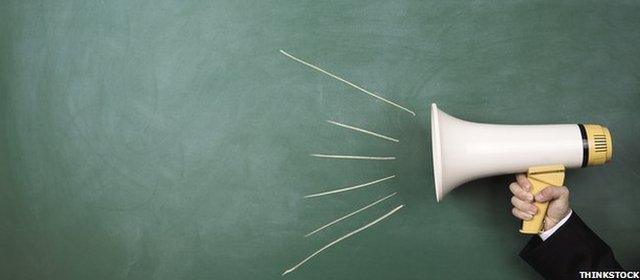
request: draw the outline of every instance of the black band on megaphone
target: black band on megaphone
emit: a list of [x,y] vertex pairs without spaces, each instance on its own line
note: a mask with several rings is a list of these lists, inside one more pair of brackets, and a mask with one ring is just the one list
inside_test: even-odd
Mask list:
[[589,153],[589,144],[588,142],[586,130],[583,124],[578,124],[582,139],[583,151],[583,156],[582,163],[581,167],[586,167],[588,163]]

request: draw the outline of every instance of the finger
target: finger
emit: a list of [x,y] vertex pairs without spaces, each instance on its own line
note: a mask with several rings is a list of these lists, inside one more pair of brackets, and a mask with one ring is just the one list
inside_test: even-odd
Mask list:
[[514,197],[511,198],[511,202],[513,206],[519,210],[520,210],[529,214],[534,215],[537,211],[537,207],[533,204],[519,199],[514,196]]
[[514,182],[509,185],[509,188],[513,195],[515,196],[519,199],[525,201],[529,201],[529,202],[533,201],[533,195],[529,192],[525,191],[518,183]]
[[531,184],[527,178],[525,174],[519,174],[515,176],[519,185],[528,192],[531,190]]
[[564,196],[568,196],[569,192],[567,187],[562,186],[548,186],[541,191],[535,196],[535,200],[539,202],[545,202],[560,198],[560,197]]
[[517,218],[527,221],[532,219],[533,217],[533,215],[526,213],[516,208],[512,208],[512,214]]

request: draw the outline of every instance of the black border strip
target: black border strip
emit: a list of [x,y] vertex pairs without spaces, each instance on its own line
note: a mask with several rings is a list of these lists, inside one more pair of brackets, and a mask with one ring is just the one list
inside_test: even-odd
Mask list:
[[583,158],[581,167],[586,167],[588,162],[589,152],[589,146],[587,137],[586,130],[583,124],[578,124],[582,139],[583,153]]

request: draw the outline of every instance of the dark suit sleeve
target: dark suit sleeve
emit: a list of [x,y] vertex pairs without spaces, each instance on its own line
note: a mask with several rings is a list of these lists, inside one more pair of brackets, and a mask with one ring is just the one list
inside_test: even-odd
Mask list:
[[623,270],[619,263],[615,259],[611,248],[592,231],[585,224],[574,211],[569,219],[552,235],[543,242],[539,236],[533,237],[523,249],[520,253],[521,257],[539,273],[544,277],[548,279],[575,279],[579,277],[578,271],[618,271]]

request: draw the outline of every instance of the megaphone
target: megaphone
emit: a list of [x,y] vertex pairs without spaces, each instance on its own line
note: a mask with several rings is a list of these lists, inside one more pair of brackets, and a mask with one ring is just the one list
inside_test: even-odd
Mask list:
[[[612,154],[612,139],[609,130],[605,126],[590,124],[511,125],[486,124],[466,121],[453,117],[438,109],[434,102],[431,106],[431,129],[433,164],[436,198],[439,203],[450,191],[464,183],[478,178],[503,174],[526,173],[532,185],[531,191],[534,195],[546,187],[563,185],[565,168],[577,168],[603,164],[611,160]],[[539,210],[530,221],[523,221],[521,232],[525,234],[537,234],[541,232],[548,204],[535,202]]]

